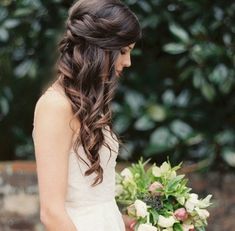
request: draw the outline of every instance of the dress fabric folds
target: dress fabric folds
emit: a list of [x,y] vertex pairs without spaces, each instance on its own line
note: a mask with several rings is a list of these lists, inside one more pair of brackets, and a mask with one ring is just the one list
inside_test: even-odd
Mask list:
[[[115,200],[115,170],[116,162],[119,146],[118,142],[113,138],[109,129],[103,129],[105,141],[111,148],[111,153],[107,146],[103,144],[99,152],[100,158],[100,164],[103,169],[103,182],[93,187],[91,186],[96,176],[95,172],[89,176],[85,176],[85,171],[89,168],[82,160],[78,158],[75,152],[71,149],[69,155],[68,178],[68,183],[67,194],[65,204],[66,210],[73,223],[77,229],[77,231],[125,231],[125,226],[122,217]],[[89,162],[82,146],[80,145],[77,152],[88,164]]]

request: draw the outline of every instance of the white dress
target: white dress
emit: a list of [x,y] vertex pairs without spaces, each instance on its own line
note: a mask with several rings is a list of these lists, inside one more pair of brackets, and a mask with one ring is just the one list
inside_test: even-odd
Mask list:
[[[112,138],[110,130],[103,129],[105,141],[110,145],[111,151],[111,157],[108,147],[103,145],[99,151],[101,163],[103,170],[103,182],[93,187],[91,185],[96,175],[94,173],[89,176],[83,175],[88,168],[84,162],[77,158],[75,152],[71,150],[69,154],[69,161],[68,184],[67,195],[65,205],[68,214],[78,231],[125,231],[125,226],[122,217],[115,200],[115,171],[116,161],[119,145],[117,141],[113,138]],[[79,155],[88,163],[83,147],[80,145],[78,149]]]

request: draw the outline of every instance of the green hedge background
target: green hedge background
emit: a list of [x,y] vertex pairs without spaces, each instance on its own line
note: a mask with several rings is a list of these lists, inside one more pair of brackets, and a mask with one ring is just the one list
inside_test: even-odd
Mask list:
[[[234,170],[235,164],[235,39],[235,1],[183,0],[125,0],[131,9],[138,15],[143,29],[143,38],[136,46],[133,52],[132,66],[121,80],[120,87],[113,103],[114,119],[114,127],[126,143],[127,150],[120,149],[120,159],[134,161],[142,155],[146,158],[152,157],[153,161],[161,162],[168,157],[174,163],[187,160],[209,168]],[[0,160],[27,159],[34,159],[33,147],[31,135],[34,106],[43,89],[53,79],[53,66],[57,56],[56,45],[59,37],[63,31],[68,9],[72,2],[68,0],[1,0],[0,7],[0,155]]]

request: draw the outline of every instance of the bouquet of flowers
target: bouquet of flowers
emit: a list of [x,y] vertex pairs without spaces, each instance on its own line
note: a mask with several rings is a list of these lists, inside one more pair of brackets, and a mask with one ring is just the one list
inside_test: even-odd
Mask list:
[[135,218],[136,222],[134,228],[135,231],[204,231],[207,224],[207,218],[209,217],[209,213],[206,208],[211,205],[210,200],[212,195],[209,195],[203,199],[199,199],[197,194],[193,193],[189,193],[192,189],[186,186],[187,182],[184,175],[177,175],[176,171],[181,168],[181,164],[180,164],[172,168],[169,162],[165,162],[158,168],[155,163],[145,171],[145,166],[148,161],[144,162],[141,160],[136,164],[132,164],[130,168],[125,168],[120,174],[116,173],[116,200],[118,205],[122,207],[122,212],[127,214],[131,217]]

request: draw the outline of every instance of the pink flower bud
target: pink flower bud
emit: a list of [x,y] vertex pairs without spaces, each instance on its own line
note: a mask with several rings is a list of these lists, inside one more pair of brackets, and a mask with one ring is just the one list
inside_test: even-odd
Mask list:
[[156,181],[154,182],[150,185],[148,189],[151,193],[156,195],[157,194],[161,195],[161,192],[155,192],[160,190],[159,189],[161,190],[162,188],[163,190],[163,185],[159,182]]
[[194,228],[190,228],[189,231],[195,231],[195,229]]
[[[184,221],[188,218],[188,214],[185,208],[180,208],[178,209],[174,212],[174,214],[175,218],[180,221]],[[193,231],[192,229],[191,231]]]

